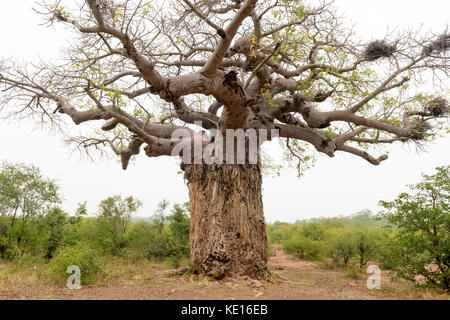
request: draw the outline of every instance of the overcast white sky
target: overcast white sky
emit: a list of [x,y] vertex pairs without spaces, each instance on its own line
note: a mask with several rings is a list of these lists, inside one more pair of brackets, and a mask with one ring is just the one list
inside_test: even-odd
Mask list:
[[[263,194],[266,219],[269,223],[277,220],[291,222],[301,219],[349,214],[365,209],[378,211],[377,201],[392,199],[399,193],[405,190],[405,185],[420,181],[420,173],[432,173],[435,167],[449,164],[449,150],[450,136],[429,146],[427,152],[417,153],[414,147],[395,145],[391,150],[389,160],[376,167],[355,156],[339,154],[333,159],[320,155],[315,167],[298,179],[295,172],[285,171],[280,178],[265,177]],[[39,166],[46,175],[57,179],[63,187],[65,200],[64,208],[72,212],[78,203],[87,199],[90,213],[95,211],[99,201],[113,194],[132,195],[144,201],[144,206],[137,216],[147,216],[151,214],[159,201],[165,198],[172,202],[188,201],[187,188],[175,160],[168,158],[151,159],[142,156],[125,172],[115,160],[103,160],[93,163],[80,158],[77,154],[72,155],[60,136],[50,136],[45,132],[34,130],[31,123],[12,124],[0,121],[0,161],[23,162]],[[350,0],[337,0],[336,5],[353,21],[357,23],[360,34],[369,40],[383,35],[388,27],[401,29],[423,25],[426,30],[442,31],[449,22],[450,2],[445,0],[432,0],[427,2],[414,0],[384,0],[372,1]],[[0,57],[12,57],[30,61],[39,56],[43,58],[56,57],[59,49],[66,41],[65,34],[57,30],[38,26],[41,21],[32,11],[34,0],[8,1],[0,3],[0,28],[1,32]]]

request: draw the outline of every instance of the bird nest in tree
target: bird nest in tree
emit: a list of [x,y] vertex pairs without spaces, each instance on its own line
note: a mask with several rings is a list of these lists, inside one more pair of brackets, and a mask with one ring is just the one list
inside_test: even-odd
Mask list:
[[363,54],[365,59],[370,60],[368,61],[373,61],[377,60],[381,58],[388,58],[392,56],[396,50],[396,46],[387,44],[384,40],[378,40],[372,42],[367,45],[365,49]]
[[430,135],[429,131],[433,128],[432,127],[429,123],[425,122],[421,122],[421,123],[417,125],[413,132],[413,133],[410,138],[415,141],[421,141],[426,139]]
[[450,34],[445,34],[441,36],[436,40],[429,45],[425,47],[424,52],[425,55],[429,55],[433,53],[439,53],[447,51],[450,47]]
[[433,116],[437,117],[442,116],[448,112],[448,102],[445,98],[439,97],[437,97],[430,101],[427,105],[427,109]]

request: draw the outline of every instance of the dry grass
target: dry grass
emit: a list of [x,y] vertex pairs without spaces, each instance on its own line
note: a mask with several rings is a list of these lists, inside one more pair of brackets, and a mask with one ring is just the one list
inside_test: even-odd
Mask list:
[[227,299],[231,300],[266,299],[333,299],[444,299],[449,300],[450,296],[436,290],[428,290],[418,289],[403,281],[391,281],[387,271],[382,272],[382,290],[369,290],[366,286],[367,275],[363,274],[357,280],[346,276],[345,271],[324,269],[311,262],[293,259],[278,250],[276,255],[270,258],[269,267],[272,272],[271,280],[262,282],[263,287],[256,287],[245,279],[235,280],[213,281],[208,278],[192,275],[186,275],[179,277],[172,277],[167,275],[168,266],[160,263],[154,263],[144,260],[139,260],[129,264],[119,259],[114,259],[111,263],[112,274],[106,283],[101,286],[84,287],[80,290],[68,290],[61,285],[57,285],[43,280],[42,272],[30,266],[19,268],[12,264],[0,264],[0,299],[190,299]]

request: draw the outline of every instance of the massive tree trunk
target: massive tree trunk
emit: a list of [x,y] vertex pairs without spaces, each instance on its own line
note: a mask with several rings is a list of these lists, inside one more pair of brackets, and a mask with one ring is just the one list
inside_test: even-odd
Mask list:
[[185,177],[188,181],[190,199],[191,203],[191,227],[190,232],[191,254],[191,261],[197,272],[219,278],[231,276],[247,275],[259,279],[266,274],[267,250],[267,241],[261,191],[262,181],[260,165],[214,165],[198,164],[196,165],[184,165]]

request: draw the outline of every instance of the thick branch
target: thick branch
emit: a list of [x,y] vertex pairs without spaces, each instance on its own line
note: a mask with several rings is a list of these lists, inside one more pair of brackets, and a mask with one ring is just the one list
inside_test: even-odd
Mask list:
[[202,74],[208,77],[214,76],[219,66],[222,62],[230,46],[232,41],[244,19],[250,15],[256,4],[258,0],[247,0],[245,4],[242,6],[228,26],[226,27],[225,32],[226,37],[221,39],[219,43],[214,52],[202,70]]
[[353,154],[358,156],[361,157],[366,160],[370,163],[374,165],[378,165],[383,161],[384,161],[388,159],[388,155],[383,155],[378,158],[375,158],[367,153],[366,151],[355,148],[347,145],[341,144],[337,145],[337,150]]

